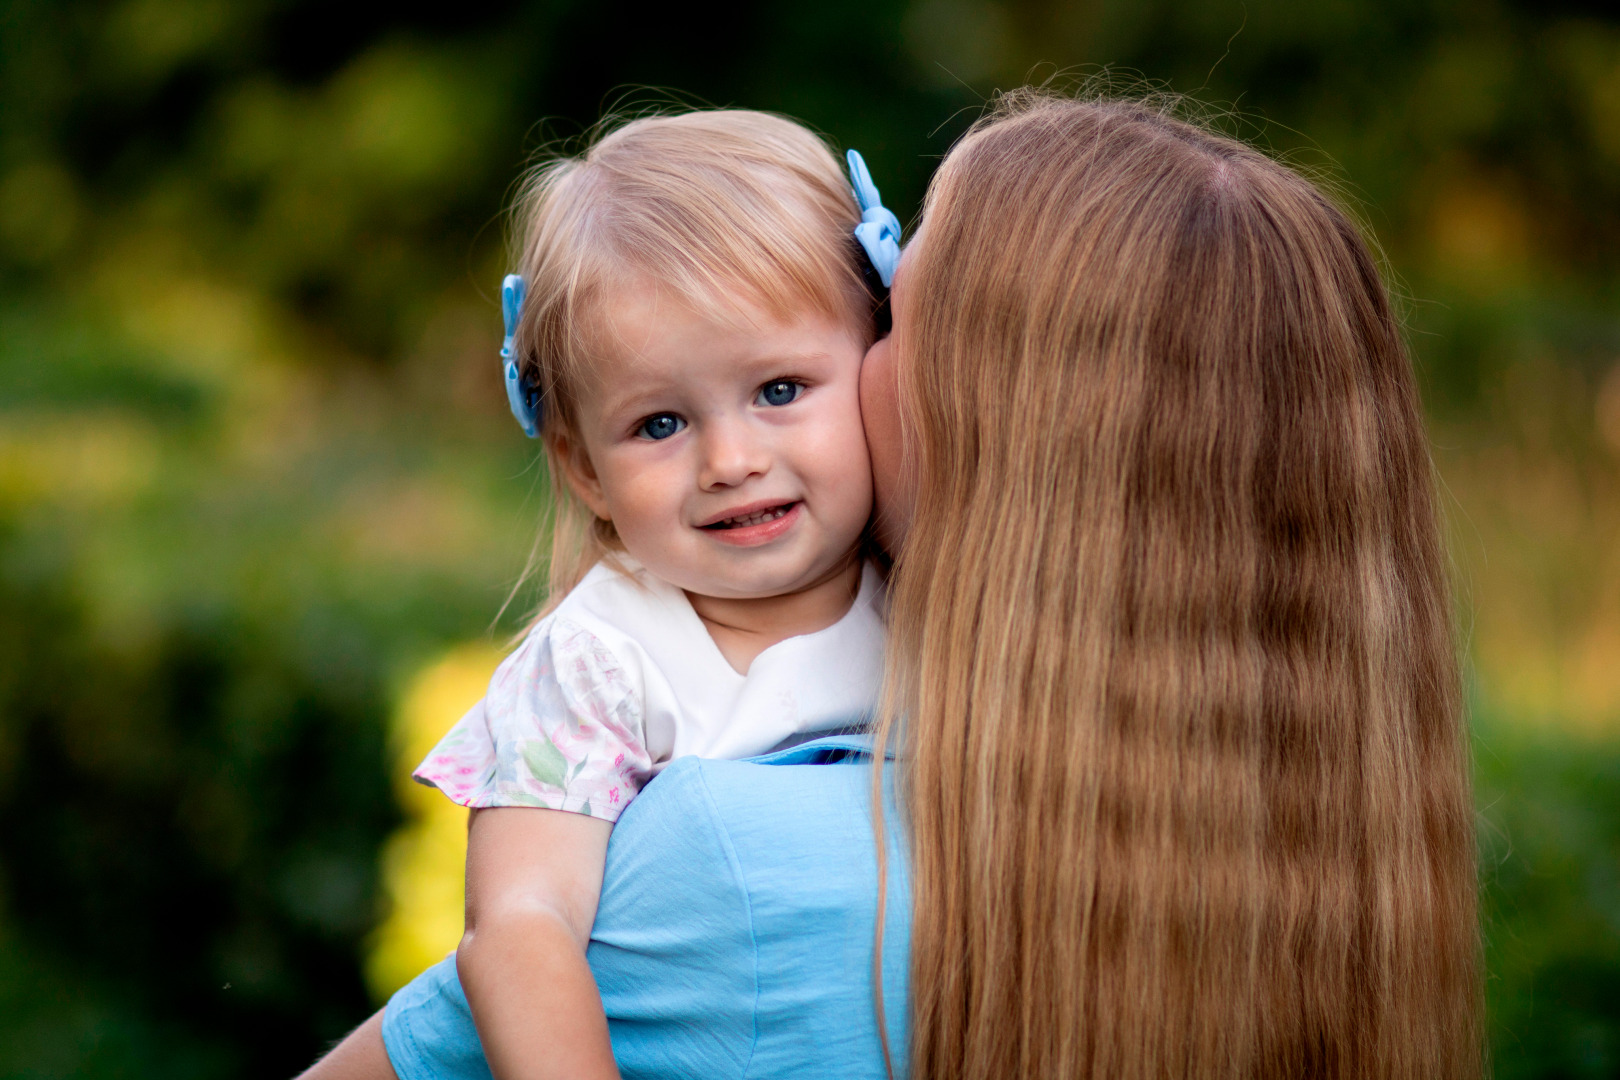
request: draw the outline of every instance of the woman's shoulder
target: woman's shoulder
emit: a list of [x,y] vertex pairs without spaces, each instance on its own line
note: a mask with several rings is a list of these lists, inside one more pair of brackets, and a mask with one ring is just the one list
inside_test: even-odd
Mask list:
[[676,759],[647,785],[621,818],[609,847],[608,882],[650,861],[689,865],[695,861],[714,864],[710,885],[724,878],[723,889],[741,888],[745,879],[786,891],[827,892],[829,882],[812,866],[839,866],[838,885],[853,884],[875,872],[870,804],[872,781],[870,769],[860,764],[771,764],[750,760],[735,761],[691,756]]
[[[692,1032],[702,1033],[705,1053],[726,1059],[743,1052],[746,1074],[799,1078],[822,1075],[831,1061],[841,1076],[881,1078],[885,1069],[873,1009],[849,1007],[852,1001],[870,1003],[878,895],[869,767],[845,763],[770,764],[689,757],[672,762],[623,813],[611,840],[591,959],[614,1029],[614,1046],[625,1074],[659,1073]],[[910,906],[903,850],[891,842],[883,984],[892,1044],[903,1045]],[[673,981],[687,988],[683,996],[663,992]]]
[[[876,863],[872,814],[872,775],[864,757],[839,764],[782,764],[686,757],[675,760],[649,783],[622,816],[609,849],[609,887],[617,875],[659,864],[709,863],[708,887],[743,890],[752,896],[785,901],[797,919],[809,909],[869,906],[876,892]],[[885,815],[893,833],[899,821],[889,793]],[[904,877],[904,854],[899,852],[890,868]]]

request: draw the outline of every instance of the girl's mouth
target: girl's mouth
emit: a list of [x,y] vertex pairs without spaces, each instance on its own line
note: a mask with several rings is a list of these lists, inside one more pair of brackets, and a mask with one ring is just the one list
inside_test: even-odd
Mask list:
[[706,531],[722,542],[736,546],[757,546],[770,542],[787,532],[797,521],[802,501],[748,508],[744,511],[701,526]]
[[793,510],[798,503],[786,503],[726,518],[702,527],[711,530],[730,530],[758,525],[781,518]]

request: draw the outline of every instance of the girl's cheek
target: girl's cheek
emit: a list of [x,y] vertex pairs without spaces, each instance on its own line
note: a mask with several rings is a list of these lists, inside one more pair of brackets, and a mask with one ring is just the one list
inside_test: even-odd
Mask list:
[[867,466],[866,438],[856,400],[851,396],[845,400],[827,400],[817,416],[799,431],[792,434],[786,445],[790,452],[794,452],[822,470],[843,472],[850,468]]

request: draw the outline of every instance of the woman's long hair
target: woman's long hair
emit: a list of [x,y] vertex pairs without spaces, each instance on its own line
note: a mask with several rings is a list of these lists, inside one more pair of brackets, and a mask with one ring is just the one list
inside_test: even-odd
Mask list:
[[902,404],[920,480],[912,528],[893,575],[890,690],[883,731],[902,748],[902,796],[913,855],[911,1076],[915,1079],[1474,1078],[1481,1069],[1475,863],[1464,728],[1435,488],[1411,363],[1377,265],[1355,224],[1311,183],[1256,151],[1138,103],[1023,96],[1013,96],[951,152],[930,189],[922,230],[904,269],[911,310],[897,340]]

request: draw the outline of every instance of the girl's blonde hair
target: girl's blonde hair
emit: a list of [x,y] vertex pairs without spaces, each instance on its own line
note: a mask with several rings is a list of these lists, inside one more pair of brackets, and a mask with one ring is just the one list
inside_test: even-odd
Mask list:
[[563,483],[561,446],[576,438],[579,401],[591,389],[595,364],[615,345],[608,323],[616,293],[636,283],[648,282],[707,315],[729,323],[757,315],[784,322],[811,312],[869,327],[872,306],[857,266],[852,231],[861,214],[837,160],[822,139],[795,121],[763,112],[724,109],[642,117],[616,126],[609,122],[581,155],[552,158],[536,166],[524,180],[514,211],[518,269],[527,281],[527,295],[513,345],[524,373],[541,391],[545,446],[550,467],[553,514],[548,596],[554,606],[600,557],[619,546],[611,523],[597,520]]
[[955,147],[933,181],[916,247],[903,270],[909,306],[897,345],[902,406],[920,479],[913,526],[894,569],[886,737],[897,740],[913,861],[911,1051],[913,1080],[1383,1078],[1442,1080],[1479,1076],[1482,1055],[1472,814],[1459,686],[1435,489],[1411,364],[1376,263],[1354,223],[1311,183],[1252,149],[1140,103],[1059,99],[1015,93]]

